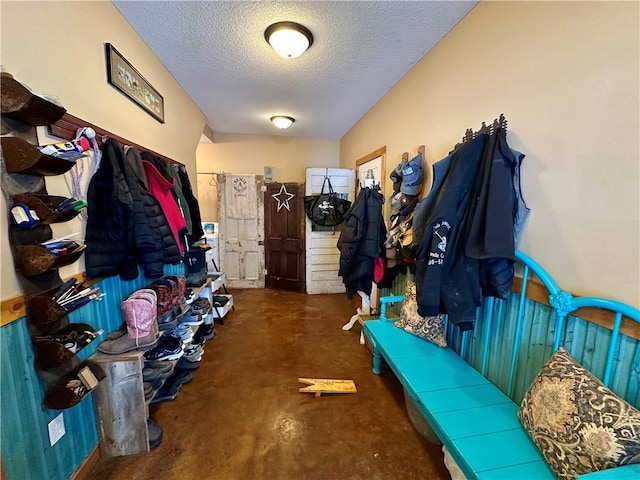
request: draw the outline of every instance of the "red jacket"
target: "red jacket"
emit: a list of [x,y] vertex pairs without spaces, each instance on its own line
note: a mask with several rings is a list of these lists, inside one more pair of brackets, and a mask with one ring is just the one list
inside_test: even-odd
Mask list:
[[174,182],[169,182],[157,169],[153,164],[144,159],[142,162],[147,178],[149,189],[151,193],[159,203],[164,213],[175,240],[179,248],[182,257],[184,254],[184,243],[181,239],[180,231],[186,229],[186,221],[173,196],[171,190],[174,186]]

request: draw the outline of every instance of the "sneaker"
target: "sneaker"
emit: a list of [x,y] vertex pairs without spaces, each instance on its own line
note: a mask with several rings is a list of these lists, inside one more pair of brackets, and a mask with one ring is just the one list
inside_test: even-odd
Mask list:
[[180,338],[185,345],[191,343],[194,335],[193,331],[191,327],[184,324],[180,324],[171,330],[167,332],[167,334],[176,338]]
[[157,380],[161,380],[170,377],[174,370],[174,366],[173,362],[167,361],[159,361],[157,362],[145,362],[145,366],[142,372],[143,377],[143,381],[148,382],[152,382]]
[[196,298],[195,294],[191,288],[186,288],[184,295],[184,301],[187,305],[191,305]]
[[192,340],[192,345],[203,345],[208,340],[212,339],[215,335],[215,328],[213,324],[205,323],[199,327],[197,331]]
[[180,358],[180,359],[176,365],[176,368],[182,370],[193,370],[198,369],[200,365],[200,361],[190,361],[184,358]]
[[144,354],[145,359],[150,361],[177,360],[183,355],[183,345],[181,339],[167,335],[163,335],[158,341],[158,345]]
[[163,429],[159,426],[149,418],[147,420],[147,425],[149,437],[149,448],[152,450],[156,448],[161,444],[163,436]]
[[168,381],[182,385],[190,382],[193,378],[193,374],[187,370],[176,370],[174,374]]
[[213,298],[213,306],[218,307],[222,307],[228,303],[229,299],[228,297],[220,295],[214,295]]
[[168,311],[163,314],[158,316],[157,323],[158,321],[158,327],[160,331],[164,331],[169,330],[177,325],[177,322],[173,315],[173,311]]
[[202,357],[204,353],[204,349],[203,346],[199,345],[190,345],[185,349],[184,354],[185,357],[191,360],[191,359],[198,358],[198,359]]
[[193,312],[191,309],[189,312],[182,317],[181,322],[182,325],[191,326],[199,326],[204,322],[203,317],[201,314]]
[[155,391],[151,382],[143,382],[144,392],[144,396],[146,401],[151,399],[154,395]]
[[149,404],[154,404],[166,402],[175,400],[183,384],[170,384],[166,383],[162,387],[153,398]]
[[192,304],[190,310],[195,313],[201,314],[203,315],[211,311],[211,304],[208,299],[203,297],[198,297]]

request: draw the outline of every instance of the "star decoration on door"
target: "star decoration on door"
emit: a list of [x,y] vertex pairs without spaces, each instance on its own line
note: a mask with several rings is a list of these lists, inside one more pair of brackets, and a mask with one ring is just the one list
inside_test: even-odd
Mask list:
[[290,200],[295,197],[295,194],[289,193],[286,189],[285,185],[282,184],[279,192],[275,194],[271,195],[278,203],[277,208],[278,213],[283,207],[290,211],[289,199]]

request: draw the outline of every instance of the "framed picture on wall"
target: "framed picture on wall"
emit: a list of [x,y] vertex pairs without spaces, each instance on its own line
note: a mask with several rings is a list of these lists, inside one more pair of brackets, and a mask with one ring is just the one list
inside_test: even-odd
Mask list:
[[106,43],[106,56],[107,78],[108,82],[161,123],[164,123],[164,98],[149,83],[110,43]]
[[373,180],[374,185],[378,185],[384,194],[385,159],[386,147],[382,147],[356,161],[356,198],[360,188],[365,187],[365,179],[368,173],[373,174],[374,182]]

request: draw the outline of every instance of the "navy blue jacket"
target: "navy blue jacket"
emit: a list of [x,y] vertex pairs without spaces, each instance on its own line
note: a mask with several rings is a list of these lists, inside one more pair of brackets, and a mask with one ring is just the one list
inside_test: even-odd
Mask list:
[[344,216],[344,220],[337,246],[341,253],[340,258],[339,274],[343,279],[349,298],[359,291],[371,295],[375,257],[379,255],[386,236],[386,229],[382,215],[382,206],[384,202],[384,197],[378,189],[362,188],[356,200]]
[[414,245],[416,251],[416,279],[418,310],[421,316],[431,316],[447,312],[451,321],[464,330],[472,328],[481,294],[504,298],[509,294],[513,279],[513,265],[515,258],[514,223],[518,208],[513,174],[520,165],[506,142],[506,132],[500,128],[494,135],[480,134],[474,139],[461,145],[445,159],[434,166],[433,186],[427,197],[417,206],[414,221]]
[[471,201],[472,190],[481,164],[482,154],[489,137],[484,133],[472,140],[463,144],[450,155],[448,168],[445,178],[438,182],[439,190],[429,194],[427,198],[429,205],[421,205],[421,218],[424,223],[423,234],[416,252],[416,271],[415,278],[417,291],[418,311],[421,316],[432,316],[447,312],[452,322],[460,324],[462,328],[469,328],[475,318],[475,311],[480,301],[480,292],[477,265],[477,260],[469,258],[464,254],[465,246],[464,233],[466,229],[466,214]]

